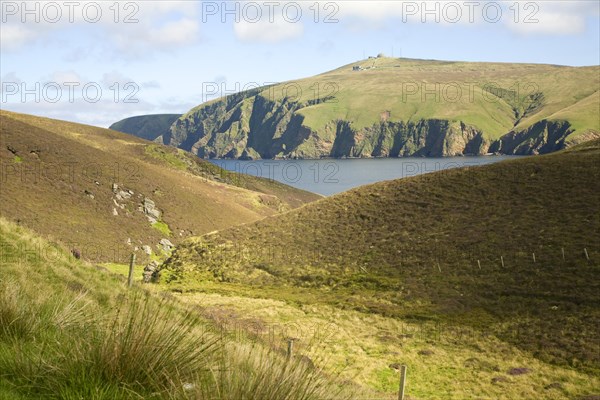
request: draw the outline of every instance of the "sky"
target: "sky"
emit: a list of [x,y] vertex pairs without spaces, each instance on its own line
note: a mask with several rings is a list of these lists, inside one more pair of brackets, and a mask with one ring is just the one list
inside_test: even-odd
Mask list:
[[600,1],[485,1],[356,1],[114,1],[0,1],[0,92],[2,109],[106,127],[123,118],[136,115],[164,113],[183,113],[209,99],[260,85],[312,76],[380,53],[396,57],[465,61],[540,63],[580,66],[600,64]]

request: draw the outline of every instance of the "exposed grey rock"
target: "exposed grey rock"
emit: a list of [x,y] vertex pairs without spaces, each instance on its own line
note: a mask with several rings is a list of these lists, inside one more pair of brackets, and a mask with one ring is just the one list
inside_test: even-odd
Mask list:
[[112,184],[112,189],[113,193],[117,193],[119,186],[115,183]]
[[143,211],[144,213],[148,218],[151,223],[154,223],[160,220],[161,214],[160,210],[157,209],[155,205],[154,201],[148,198],[144,198],[143,205]]
[[112,216],[118,216],[118,212],[117,212],[116,208],[113,208],[112,214],[114,215]]
[[158,266],[158,262],[154,260],[148,264],[144,267],[143,278],[143,282],[146,283],[155,282],[158,280],[159,276]]
[[171,251],[174,247],[173,243],[169,240],[165,238],[164,238],[160,240],[159,243],[162,247],[165,252],[167,252]]
[[118,192],[116,197],[119,198],[119,197],[126,200],[127,199],[131,198],[131,194],[127,191],[122,190]]
[[143,244],[142,249],[147,255],[151,255],[152,254],[152,250],[150,246],[146,245],[144,245]]

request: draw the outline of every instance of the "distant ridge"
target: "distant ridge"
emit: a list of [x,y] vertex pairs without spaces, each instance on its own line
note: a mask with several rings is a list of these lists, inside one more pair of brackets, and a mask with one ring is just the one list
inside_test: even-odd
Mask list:
[[181,114],[157,114],[153,115],[136,116],[124,119],[113,124],[108,128],[110,129],[133,135],[140,138],[151,141],[157,141],[162,144],[168,143],[170,140],[170,127],[177,119],[181,117]]
[[170,128],[170,136],[163,136],[164,143],[190,151],[204,158],[264,159],[277,158],[448,156],[495,153],[524,155],[550,153],[587,140],[600,137],[598,114],[600,107],[600,66],[574,67],[538,64],[522,64],[442,61],[379,57],[373,57],[312,77],[260,88],[217,99],[197,106],[176,120]]

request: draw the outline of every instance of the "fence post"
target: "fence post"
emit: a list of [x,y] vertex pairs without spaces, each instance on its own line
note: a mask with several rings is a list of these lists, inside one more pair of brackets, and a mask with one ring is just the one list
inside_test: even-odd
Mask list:
[[480,260],[477,260],[478,266],[481,271],[481,265]]
[[398,400],[404,400],[405,388],[406,379],[407,373],[407,367],[406,365],[402,365],[400,369],[400,380],[399,387]]
[[562,253],[562,257],[563,261],[567,260],[565,258],[565,252],[564,248],[561,248]]
[[134,267],[136,259],[136,254],[132,252],[131,256],[129,268],[128,281],[128,287],[131,287],[133,283]]
[[501,256],[501,262],[503,269],[505,266],[503,256]]
[[588,248],[584,248],[584,251],[587,261],[590,261],[589,255],[587,249]]
[[533,257],[533,262],[536,263],[536,260],[535,253],[532,253]]

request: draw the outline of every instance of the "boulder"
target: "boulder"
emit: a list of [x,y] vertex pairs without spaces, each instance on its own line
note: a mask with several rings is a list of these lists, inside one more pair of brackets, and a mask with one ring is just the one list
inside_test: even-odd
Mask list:
[[159,243],[162,247],[162,248],[165,252],[169,252],[175,247],[173,243],[169,240],[165,238],[164,238],[160,240]]
[[121,190],[116,194],[116,198],[119,200],[126,200],[130,198],[131,198],[131,194],[127,191]]
[[144,245],[143,244],[142,249],[145,253],[145,254],[150,255],[152,254],[152,250],[150,246],[146,245]]
[[143,205],[143,211],[146,216],[147,216],[151,223],[154,223],[160,220],[161,214],[160,210],[157,209],[155,205],[154,201],[148,198],[144,198]]
[[156,282],[159,278],[158,263],[157,261],[152,261],[144,267],[143,278],[143,282],[146,283]]

